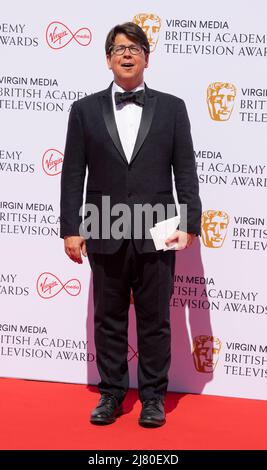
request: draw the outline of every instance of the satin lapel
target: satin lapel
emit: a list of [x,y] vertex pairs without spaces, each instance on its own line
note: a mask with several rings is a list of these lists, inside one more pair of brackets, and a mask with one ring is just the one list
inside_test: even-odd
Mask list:
[[104,120],[108,131],[113,142],[120,154],[124,161],[128,164],[128,162],[122,146],[117,128],[114,114],[111,93],[111,85],[106,93],[101,96],[102,108]]
[[153,95],[147,87],[146,88],[145,102],[143,110],[139,129],[132,156],[130,162],[131,164],[136,157],[150,129],[155,110],[156,100],[157,102],[157,97]]

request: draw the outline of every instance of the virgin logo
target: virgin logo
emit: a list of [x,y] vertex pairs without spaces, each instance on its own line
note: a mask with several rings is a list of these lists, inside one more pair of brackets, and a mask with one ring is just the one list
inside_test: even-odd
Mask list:
[[49,176],[53,176],[57,175],[62,172],[62,167],[64,156],[59,150],[53,149],[48,149],[44,154],[42,158],[42,166],[45,173]]
[[90,44],[92,37],[91,31],[87,27],[83,27],[79,29],[73,34],[67,26],[60,22],[51,22],[48,26],[46,30],[46,39],[48,46],[54,49],[60,49],[68,45],[73,39],[81,46],[87,46]]
[[80,294],[81,288],[81,282],[77,279],[71,279],[64,284],[60,281],[58,277],[53,274],[49,272],[44,272],[38,277],[36,285],[37,291],[40,297],[47,299],[54,297],[58,294],[63,290],[72,296],[76,296]]

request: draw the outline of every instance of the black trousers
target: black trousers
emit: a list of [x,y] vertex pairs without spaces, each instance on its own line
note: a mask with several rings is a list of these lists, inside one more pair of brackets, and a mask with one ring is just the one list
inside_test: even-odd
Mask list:
[[114,394],[121,403],[129,386],[129,380],[127,356],[128,352],[128,313],[130,302],[130,293],[132,289],[136,314],[138,349],[138,383],[139,397],[141,401],[158,397],[164,398],[168,384],[168,373],[171,357],[169,303],[173,290],[173,281],[175,262],[175,251],[171,251],[140,254],[135,249],[134,243],[131,239],[124,241],[120,249],[114,254],[88,254],[89,260],[93,275],[96,361],[101,380],[98,386],[100,393],[108,392]]

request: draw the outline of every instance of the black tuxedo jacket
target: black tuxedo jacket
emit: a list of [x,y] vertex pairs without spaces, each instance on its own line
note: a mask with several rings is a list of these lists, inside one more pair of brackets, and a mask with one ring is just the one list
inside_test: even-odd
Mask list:
[[[135,204],[149,204],[153,206],[159,202],[166,208],[168,204],[174,204],[172,185],[172,168],[179,204],[187,204],[187,232],[200,234],[201,206],[189,121],[184,102],[177,97],[150,89],[145,86],[145,99],[140,126],[130,163],[128,163],[121,144],[114,116],[111,93],[112,83],[108,89],[91,95],[74,102],[70,113],[61,182],[61,237],[75,235],[79,235],[79,228],[82,221],[81,208],[83,201],[84,184],[87,167],[88,173],[85,202],[94,204],[99,209],[99,236],[95,232],[87,243],[87,250],[92,253],[113,253],[118,250],[123,240],[104,235],[102,229],[104,224],[112,224],[121,217],[121,213],[109,215],[107,207],[102,207],[102,196],[110,196],[110,206],[120,203],[127,204],[131,211],[129,226],[138,252],[155,252],[155,247],[148,230],[141,237],[136,239],[133,214]],[[152,211],[151,227],[163,217],[156,211]]]

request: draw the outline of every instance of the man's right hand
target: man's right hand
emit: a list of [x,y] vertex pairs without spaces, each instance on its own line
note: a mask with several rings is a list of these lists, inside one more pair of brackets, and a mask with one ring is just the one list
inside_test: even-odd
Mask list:
[[86,257],[87,255],[86,247],[86,243],[84,239],[82,237],[78,236],[68,236],[64,237],[64,244],[65,252],[69,257],[72,261],[79,263],[77,264],[82,264],[83,262],[81,254]]

